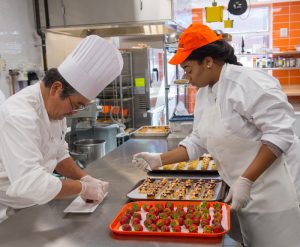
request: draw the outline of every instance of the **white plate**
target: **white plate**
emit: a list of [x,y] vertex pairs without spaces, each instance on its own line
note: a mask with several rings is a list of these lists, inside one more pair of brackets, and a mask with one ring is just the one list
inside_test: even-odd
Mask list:
[[[77,197],[76,197],[64,211],[66,213],[91,213],[95,211],[95,210],[103,201],[100,203],[97,202],[93,203],[87,203],[79,196]],[[104,196],[104,200],[108,193],[108,191]]]

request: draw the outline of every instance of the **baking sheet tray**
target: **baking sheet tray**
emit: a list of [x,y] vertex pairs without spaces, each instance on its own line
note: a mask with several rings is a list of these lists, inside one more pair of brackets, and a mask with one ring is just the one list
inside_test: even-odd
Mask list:
[[196,167],[193,168],[195,169],[191,169],[190,164],[194,161],[190,162],[181,162],[186,164],[185,165],[179,169],[180,166],[178,165],[181,163],[176,163],[169,165],[165,165],[157,169],[148,171],[148,175],[150,175],[155,173],[166,174],[166,173],[170,174],[174,173],[175,174],[218,174],[218,170],[217,169],[213,169],[213,165],[215,162],[214,160],[210,160],[209,164],[207,169],[202,169],[203,160],[202,159],[198,159],[200,160],[196,161],[197,163]]
[[[226,185],[223,180],[219,179],[206,179],[200,178],[202,179],[176,178],[169,178],[163,177],[157,178],[150,178],[144,179],[139,181],[127,195],[128,198],[132,200],[162,200],[166,201],[170,200],[175,201],[184,201],[182,200],[189,201],[220,201],[224,200],[225,194]],[[163,193],[172,182],[174,179],[178,179],[181,182],[186,182],[186,180],[190,180],[192,184],[191,190],[181,197],[177,197],[174,195],[180,191],[179,186],[173,190],[177,192],[172,194],[168,197],[162,197]],[[153,196],[148,196],[147,193],[140,192],[140,188],[143,186],[145,181],[150,179],[154,181],[153,186],[157,185],[164,179],[169,182],[163,186],[162,189]],[[216,181],[216,185],[214,189],[214,195],[211,197],[206,197],[208,198],[203,197],[204,193],[206,187],[203,187],[203,190],[199,190],[199,196],[193,197],[192,192],[195,188],[200,180],[204,182],[206,186],[210,181]],[[147,189],[151,190],[151,186],[147,185]]]
[[[123,207],[116,216],[110,225],[110,230],[117,234],[127,235],[150,236],[157,236],[180,237],[192,237],[215,238],[220,237],[227,233],[230,229],[230,208],[226,203],[221,203],[222,212],[222,217],[221,224],[223,228],[222,232],[214,233],[204,233],[200,223],[196,233],[190,233],[186,226],[180,226],[181,232],[174,232],[171,226],[170,232],[164,232],[158,229],[157,231],[149,231],[144,224],[146,217],[147,212],[143,210],[143,205],[148,205],[152,207],[159,203],[156,201],[138,201],[136,202],[132,202],[124,205]],[[132,223],[129,223],[132,229],[131,231],[123,231],[120,223],[120,219],[125,215],[127,210],[133,208],[137,205],[142,208],[136,212],[141,213],[141,218],[140,225],[142,225],[142,231],[135,231],[133,227]],[[187,206],[193,205],[195,207],[197,204],[199,207],[200,203],[198,202],[180,202],[172,201],[174,208],[173,210],[175,211],[179,205],[183,206],[184,211],[187,211]],[[215,202],[209,202],[209,215],[212,217],[208,224],[212,225],[213,221],[213,215],[214,211],[213,206]],[[167,201],[161,201],[160,203],[164,208]]]
[[135,131],[133,133],[134,136],[145,137],[155,137],[155,136],[159,137],[166,136],[169,134],[170,130],[169,126],[143,126],[141,127]]

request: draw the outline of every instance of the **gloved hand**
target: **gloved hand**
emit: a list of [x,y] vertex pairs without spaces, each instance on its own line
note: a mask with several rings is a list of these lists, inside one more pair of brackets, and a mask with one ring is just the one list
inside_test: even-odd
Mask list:
[[102,187],[103,192],[104,194],[109,191],[108,190],[109,183],[99,179],[97,179],[89,175],[87,175],[83,177],[79,180],[81,181],[88,182],[94,181],[99,183]]
[[253,181],[243,177],[239,177],[237,180],[230,189],[229,193],[223,202],[227,203],[231,201],[232,201],[231,205],[231,209],[234,210],[238,210],[245,207],[248,203],[250,200],[250,193],[253,182]]
[[96,201],[100,203],[104,198],[103,186],[97,181],[93,180],[94,181],[82,181],[80,180],[82,187],[82,189],[79,195],[80,195],[83,200],[88,201],[86,200],[91,200]]
[[132,163],[139,168],[145,171],[147,171],[147,169],[153,170],[163,165],[162,164],[162,163],[160,155],[162,154],[158,153],[152,153],[146,152],[142,152],[134,155],[133,158]]

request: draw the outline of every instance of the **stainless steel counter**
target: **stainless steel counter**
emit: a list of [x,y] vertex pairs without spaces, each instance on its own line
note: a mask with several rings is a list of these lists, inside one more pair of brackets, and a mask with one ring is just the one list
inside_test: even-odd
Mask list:
[[55,200],[45,205],[32,207],[19,211],[7,220],[0,224],[0,246],[3,247],[61,247],[59,246],[68,247],[118,246],[126,246],[130,247],[135,246],[179,246],[218,247],[223,246],[223,239],[178,238],[158,237],[146,237],[126,236],[116,235],[110,232],[109,225],[123,205],[127,202],[126,195],[137,182],[147,176],[145,173],[131,166],[132,154],[142,151],[157,152],[167,151],[167,144],[165,139],[131,139],[104,157],[93,162],[85,169],[92,175],[110,182],[109,194],[103,203],[91,214],[67,214],[62,211],[72,202],[72,198],[61,200]]

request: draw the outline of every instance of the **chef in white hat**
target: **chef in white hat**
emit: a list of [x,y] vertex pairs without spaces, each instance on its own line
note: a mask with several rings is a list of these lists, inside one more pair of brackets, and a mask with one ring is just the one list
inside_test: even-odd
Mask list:
[[[87,105],[93,99],[112,81],[121,73],[123,62],[120,52],[109,42],[95,35],[91,35],[82,40],[75,49],[58,68],[50,69],[39,83],[29,86],[7,99],[0,108],[0,222],[7,218],[7,209],[18,209],[38,204],[44,204],[55,198],[61,198],[73,195],[80,195],[82,198],[101,202],[108,188],[108,183],[92,177],[78,167],[69,155],[67,144],[65,140],[65,134],[66,124],[65,117],[72,114]],[[68,179],[60,179],[52,175],[54,170]]]

